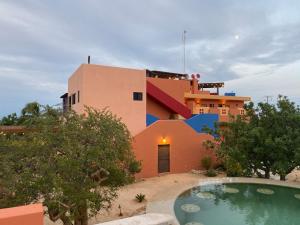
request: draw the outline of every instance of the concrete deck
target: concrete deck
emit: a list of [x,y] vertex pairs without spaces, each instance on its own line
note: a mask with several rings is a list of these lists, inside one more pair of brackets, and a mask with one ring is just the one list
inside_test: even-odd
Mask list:
[[174,204],[177,197],[184,191],[193,187],[198,186],[210,184],[235,183],[252,183],[263,184],[276,185],[296,188],[300,188],[300,184],[295,182],[291,182],[275,180],[268,179],[254,178],[235,178],[225,177],[223,178],[200,178],[197,182],[193,183],[189,183],[184,186],[176,187],[176,184],[171,190],[167,190],[163,193],[159,193],[156,197],[156,199],[148,203],[146,209],[146,213],[160,213],[167,214],[171,216],[175,219],[175,225],[180,225],[175,215],[174,208]]

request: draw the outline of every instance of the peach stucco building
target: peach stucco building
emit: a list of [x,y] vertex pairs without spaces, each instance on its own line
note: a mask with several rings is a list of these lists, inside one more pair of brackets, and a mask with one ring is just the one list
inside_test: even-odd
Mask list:
[[[219,88],[223,87],[225,83],[199,83],[200,76],[156,71],[122,68],[89,64],[82,64],[70,77],[68,83],[68,93],[62,95],[64,110],[72,109],[79,113],[84,113],[84,106],[89,106],[98,109],[108,108],[126,124],[133,137],[133,149],[137,159],[142,162],[142,170],[138,177],[149,177],[168,172],[173,173],[187,172],[193,169],[200,169],[200,159],[206,155],[214,155],[203,147],[203,141],[214,138],[202,131],[205,126],[214,129],[214,125],[220,121],[227,121],[230,115],[244,115],[244,102],[249,101],[250,97],[235,96],[235,93],[227,93],[223,96],[219,94]],[[210,88],[215,88],[216,92],[209,92]]]

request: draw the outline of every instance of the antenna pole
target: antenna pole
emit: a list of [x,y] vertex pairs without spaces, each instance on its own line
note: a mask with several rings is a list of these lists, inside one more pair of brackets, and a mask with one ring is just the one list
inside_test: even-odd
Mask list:
[[186,69],[186,45],[185,47],[186,41],[186,35],[187,31],[185,29],[183,32],[183,72],[185,75]]
[[269,104],[269,99],[272,100],[272,96],[267,96],[269,95],[265,96],[267,104],[268,102]]

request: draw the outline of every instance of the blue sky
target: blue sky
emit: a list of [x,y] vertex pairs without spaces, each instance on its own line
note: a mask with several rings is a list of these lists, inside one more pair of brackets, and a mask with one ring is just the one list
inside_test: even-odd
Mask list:
[[278,94],[286,95],[300,105],[300,1],[279,1],[267,0],[263,1],[223,0],[216,1],[206,0],[154,0],[150,1],[130,0],[100,0],[50,0],[46,1],[32,0],[0,0],[0,117],[9,113],[18,112],[28,102],[33,101],[53,105],[60,102],[59,96],[66,91],[68,78],[81,63],[85,63],[90,54],[92,63],[118,66],[182,72],[182,31],[187,30],[186,52],[187,64],[186,69],[188,73],[200,73],[203,82],[225,81],[224,91],[235,91],[238,95],[251,96],[255,102],[264,101],[266,96],[273,96],[273,102]]

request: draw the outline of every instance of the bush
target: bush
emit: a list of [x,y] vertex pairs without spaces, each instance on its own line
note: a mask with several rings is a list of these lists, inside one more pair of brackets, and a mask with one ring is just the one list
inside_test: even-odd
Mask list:
[[225,172],[226,171],[226,167],[225,167],[224,163],[221,163],[217,164],[214,168],[215,170],[221,172]]
[[205,175],[209,177],[213,177],[217,176],[217,174],[215,170],[214,169],[211,169],[207,170],[207,171]]
[[241,165],[239,163],[232,160],[228,160],[226,164],[226,170],[227,176],[232,177],[237,177],[242,176],[243,172]]
[[145,194],[140,193],[136,195],[135,198],[137,201],[141,203],[142,202],[145,200]]
[[141,170],[141,162],[139,161],[132,161],[129,165],[129,172],[132,174],[139,173]]
[[201,163],[202,167],[203,167],[207,170],[209,170],[212,166],[212,160],[211,156],[205,156],[201,159]]

